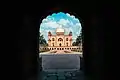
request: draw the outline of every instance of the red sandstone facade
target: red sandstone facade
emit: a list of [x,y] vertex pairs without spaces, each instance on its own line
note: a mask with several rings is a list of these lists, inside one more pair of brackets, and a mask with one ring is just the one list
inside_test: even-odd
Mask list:
[[56,35],[53,35],[49,30],[48,35],[48,47],[63,47],[72,46],[72,32],[68,32],[70,33],[67,35],[64,34],[64,29],[60,28],[57,28],[56,31]]

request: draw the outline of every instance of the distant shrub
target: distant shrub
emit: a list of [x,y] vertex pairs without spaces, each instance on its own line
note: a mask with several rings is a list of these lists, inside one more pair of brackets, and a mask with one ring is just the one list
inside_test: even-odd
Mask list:
[[39,50],[39,53],[44,52],[51,51],[48,49],[46,50]]

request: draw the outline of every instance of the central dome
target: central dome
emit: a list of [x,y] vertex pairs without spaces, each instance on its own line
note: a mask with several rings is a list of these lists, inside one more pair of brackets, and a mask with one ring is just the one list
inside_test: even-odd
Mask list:
[[61,26],[56,29],[56,33],[61,32],[63,32],[64,34],[65,30],[61,27],[63,26]]

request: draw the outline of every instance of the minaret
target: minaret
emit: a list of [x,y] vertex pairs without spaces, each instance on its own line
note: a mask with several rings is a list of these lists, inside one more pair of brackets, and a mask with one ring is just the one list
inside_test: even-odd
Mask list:
[[48,33],[48,46],[51,46],[51,37],[52,35],[50,31]]
[[72,32],[70,30],[69,36],[70,42],[70,46],[72,46]]

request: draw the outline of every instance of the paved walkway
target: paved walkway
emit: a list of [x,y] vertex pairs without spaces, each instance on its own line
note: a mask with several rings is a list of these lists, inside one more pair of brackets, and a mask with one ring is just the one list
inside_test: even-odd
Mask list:
[[79,70],[80,68],[80,55],[78,54],[51,54],[47,55],[41,55],[42,59],[42,67],[44,71],[49,70],[56,70],[61,69],[65,70],[69,69],[72,70],[76,69]]
[[80,54],[81,53],[77,52],[70,51],[70,53],[65,53],[64,51],[60,50],[59,51],[58,50],[55,54],[54,51],[44,52],[45,53],[40,53],[40,55],[42,58],[42,72],[40,73],[42,77],[42,80],[83,80],[84,75],[82,75],[84,74],[80,72],[82,71],[78,72],[80,68]]
[[[42,80],[80,80],[84,80],[84,75],[82,71],[80,71],[80,63],[79,54],[57,54],[53,55],[42,55],[42,72],[40,72],[40,75],[42,78]],[[39,79],[37,80],[41,80],[41,78]]]

